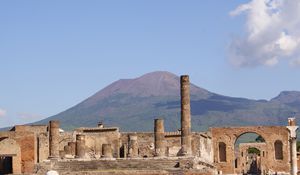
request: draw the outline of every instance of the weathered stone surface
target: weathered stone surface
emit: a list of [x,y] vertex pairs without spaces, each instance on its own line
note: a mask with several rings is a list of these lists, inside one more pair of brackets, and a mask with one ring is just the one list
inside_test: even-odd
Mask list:
[[154,137],[155,143],[154,141],[155,151],[155,156],[160,157],[165,156],[166,151],[165,146],[164,125],[164,121],[161,119],[155,119],[154,124]]
[[69,142],[76,142],[76,134],[78,133],[74,132],[60,132],[59,135],[59,150],[63,150],[64,148],[64,146],[68,145]]
[[[138,139],[138,151],[139,157],[154,157],[155,155],[154,133],[152,132],[139,132],[135,133],[120,133],[121,135],[121,140],[122,144],[128,146],[129,144],[129,135],[137,135]],[[212,154],[211,141],[211,137],[206,134],[208,133],[202,132],[196,132],[192,133],[192,140],[194,140],[193,147],[194,147],[192,152],[194,157],[195,156],[200,156],[212,162]],[[170,157],[174,157],[178,156],[179,151],[181,147],[181,142],[180,144],[181,136],[180,132],[165,132],[165,142],[166,156]],[[121,148],[123,156],[123,147],[122,150]]]
[[126,152],[128,153],[127,155],[129,155],[129,148],[130,142],[130,138],[129,140],[130,135],[136,135],[138,140],[137,145],[138,143],[138,156],[141,157],[154,157],[155,152],[154,147],[154,133],[152,132],[136,132],[138,133],[132,132],[127,132],[125,133],[120,133],[121,135],[120,139],[121,139],[122,144],[124,145],[128,148]]
[[260,169],[262,173],[263,172],[267,169],[267,166],[265,165],[267,161],[266,158],[266,143],[262,142],[262,143],[257,142],[255,143],[243,143],[239,144],[239,151],[237,159],[237,163],[238,165],[236,169],[236,173],[241,174],[241,173],[245,173],[249,170],[251,165],[249,162],[249,158],[250,154],[248,152],[249,148],[255,148],[259,150],[260,151],[260,155],[257,155],[256,160],[258,165],[260,165]]
[[65,145],[67,146],[64,146],[64,151],[66,155],[71,155],[71,147],[69,145]]
[[60,150],[62,151],[59,151],[59,157],[62,159],[64,159],[66,155],[65,151],[64,150]]
[[[152,173],[160,175],[163,174],[193,174],[197,173],[202,175],[210,174],[212,175],[213,169],[209,169],[209,167],[202,165],[201,169],[194,170],[187,168],[190,166],[187,164],[193,164],[193,166],[198,163],[193,159],[165,159],[149,158],[147,159],[128,159],[106,160],[79,161],[59,161],[53,164],[49,163],[44,163],[39,167],[43,167],[45,169],[39,169],[38,174],[42,174],[49,169],[57,171],[61,174],[65,174],[82,173],[82,174],[87,173],[87,174],[92,173],[98,173],[98,174],[111,172],[112,173],[121,174],[125,172],[135,174],[141,173],[142,174],[150,174]],[[179,164],[183,167],[178,166]]]
[[110,144],[112,148],[113,152],[113,157],[115,158],[119,158],[120,156],[120,148],[122,144],[121,145],[120,138],[120,133],[118,128],[116,127],[95,127],[93,128],[82,128],[76,129],[76,133],[80,133],[85,135],[86,153],[88,154],[89,158],[97,158],[101,157],[102,151],[102,144]]
[[[36,147],[34,143],[35,143],[35,135],[33,132],[23,131],[9,131],[7,132],[0,132],[0,143],[6,139],[7,138],[13,140],[15,140],[17,144],[14,144],[10,146],[5,143],[2,145],[6,148],[1,149],[0,151],[3,150],[2,155],[5,155],[5,152],[9,153],[11,150],[12,152],[16,151],[16,146],[17,148],[19,144],[21,155],[16,154],[15,160],[19,160],[18,158],[20,155],[21,159],[20,161],[13,161],[13,166],[17,172],[21,170],[22,173],[30,173],[33,171],[35,162],[35,153]],[[11,143],[13,142],[8,142]]]
[[37,146],[38,146],[37,150],[38,148],[38,157],[37,155],[38,162],[41,162],[48,159],[49,155],[49,135],[48,130],[47,132],[41,133],[38,135],[37,136],[38,142]]
[[[11,156],[13,159],[13,163],[12,161],[13,166],[13,168],[12,166],[13,172],[11,172],[17,174],[21,173],[21,149],[19,145],[14,139],[6,138],[0,141],[0,156]],[[1,169],[4,168],[6,167],[1,167]]]
[[181,146],[180,155],[184,156],[188,156],[192,154],[191,151],[191,129],[190,102],[190,86],[189,77],[188,75],[184,75],[180,77],[181,89]]
[[128,157],[133,158],[135,158],[139,156],[139,152],[138,141],[138,136],[136,135],[129,135],[129,140],[128,153]]
[[59,130],[60,122],[58,121],[50,121],[49,124],[49,158],[53,159],[54,158],[59,158],[59,143],[60,139]]
[[[266,171],[277,172],[282,172],[289,173],[290,169],[289,158],[289,144],[288,140],[289,136],[289,133],[286,127],[276,126],[259,126],[249,127],[245,127],[238,127],[216,128],[211,128],[212,138],[214,153],[214,162],[217,169],[222,171],[224,175],[225,174],[231,174],[236,172],[236,169],[234,167],[235,162],[234,147],[237,138],[243,134],[248,133],[255,133],[261,136],[265,139],[266,146],[266,150],[265,165]],[[284,155],[282,160],[275,160],[274,144],[277,140],[281,141],[283,145],[283,155]],[[226,143],[226,161],[222,162],[219,158],[219,153],[220,153],[218,149],[221,142]]]
[[58,172],[54,171],[49,171],[45,174],[48,175],[59,175]]
[[296,119],[294,118],[288,118],[288,126],[296,126]]
[[49,143],[48,132],[48,126],[46,125],[16,125],[9,131],[22,132],[30,132],[34,133],[35,136],[33,146],[37,151],[34,151],[34,163],[36,163],[44,160],[48,158],[49,154],[49,147],[48,141]]
[[80,158],[81,159],[85,158],[86,149],[85,140],[85,135],[78,134],[77,136],[76,134],[76,158]]
[[297,175],[298,170],[297,159],[297,134],[298,126],[296,126],[296,119],[294,118],[289,118],[288,120],[288,124],[287,129],[289,130],[290,138],[289,136],[290,148],[291,166],[291,172],[290,170],[291,175]]
[[76,151],[76,142],[68,142],[68,146],[70,147],[70,153],[71,155],[75,155]]
[[113,156],[113,152],[112,148],[110,144],[102,144],[102,153],[101,157],[104,158],[112,158]]
[[105,171],[88,171],[70,172],[63,172],[59,174],[62,175],[215,175],[214,173],[210,172],[200,171],[200,172],[196,170],[172,170],[174,171],[168,170],[170,171],[166,170],[107,170]]

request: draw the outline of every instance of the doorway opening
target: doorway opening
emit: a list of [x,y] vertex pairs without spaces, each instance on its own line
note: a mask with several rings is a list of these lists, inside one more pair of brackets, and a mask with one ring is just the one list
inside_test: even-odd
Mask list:
[[13,157],[9,156],[0,156],[0,174],[9,174],[13,173],[12,164]]
[[234,148],[235,158],[234,164],[235,170],[236,173],[246,175],[260,175],[262,172],[263,167],[262,164],[263,157],[265,156],[265,139],[261,136],[255,133],[249,132],[248,132],[239,136],[236,140]]

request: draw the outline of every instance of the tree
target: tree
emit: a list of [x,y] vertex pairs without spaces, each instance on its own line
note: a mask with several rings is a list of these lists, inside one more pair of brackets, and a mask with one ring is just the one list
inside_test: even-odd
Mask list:
[[257,142],[265,142],[264,138],[263,137],[259,135],[255,140]]
[[260,150],[256,149],[258,148],[251,147],[248,149],[248,153],[250,154],[253,153],[251,154],[255,154],[259,156],[260,156]]

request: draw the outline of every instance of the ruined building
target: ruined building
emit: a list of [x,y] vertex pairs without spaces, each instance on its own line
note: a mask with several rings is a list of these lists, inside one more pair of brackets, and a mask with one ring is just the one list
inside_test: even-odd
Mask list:
[[[65,132],[61,130],[59,121],[50,121],[48,126],[44,125],[18,125],[8,131],[0,132],[0,174],[44,174],[51,169],[62,174],[131,174],[136,175],[165,174],[188,174],[203,175],[226,174],[289,174],[296,175],[298,170],[297,164],[296,135],[297,126],[294,118],[288,119],[288,126],[262,126],[211,128],[206,132],[192,132],[191,128],[189,76],[181,76],[181,129],[173,132],[165,132],[163,119],[154,119],[153,132],[120,132],[118,127],[106,127],[100,122],[96,128],[78,128],[71,132]],[[242,143],[235,146],[238,138],[245,133],[256,133],[265,140],[260,143]]]

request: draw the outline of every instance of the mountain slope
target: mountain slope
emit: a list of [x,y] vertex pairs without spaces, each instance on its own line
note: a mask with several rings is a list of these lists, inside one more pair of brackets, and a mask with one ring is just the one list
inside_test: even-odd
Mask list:
[[[129,94],[132,96],[146,97],[153,96],[179,96],[179,92],[180,86],[179,81],[179,77],[171,73],[162,71],[155,72],[149,73],[135,79],[122,79],[113,83],[105,88],[94,95],[88,100],[94,99],[99,100],[112,95],[121,94]],[[208,91],[198,87],[194,85],[191,85],[191,93],[206,97],[210,94]]]
[[[159,117],[165,119],[165,124],[166,130],[177,130],[180,126],[180,81],[178,76],[168,72],[159,71],[146,74],[140,77],[133,79],[122,79],[113,83],[77,105],[65,111],[41,121],[37,123],[45,123],[50,120],[57,119],[61,121],[63,128],[67,129],[71,129],[82,126],[95,126],[99,120],[108,125],[120,127],[122,131],[153,131],[153,119]],[[219,95],[206,90],[191,84],[191,100],[192,126],[194,130],[204,130],[212,126],[252,125],[282,125],[286,123],[286,118],[293,113],[298,111],[297,104],[294,106],[289,103],[291,98],[284,94],[270,101],[260,100],[260,101],[241,98],[236,98]],[[291,102],[299,101],[299,99]]]

